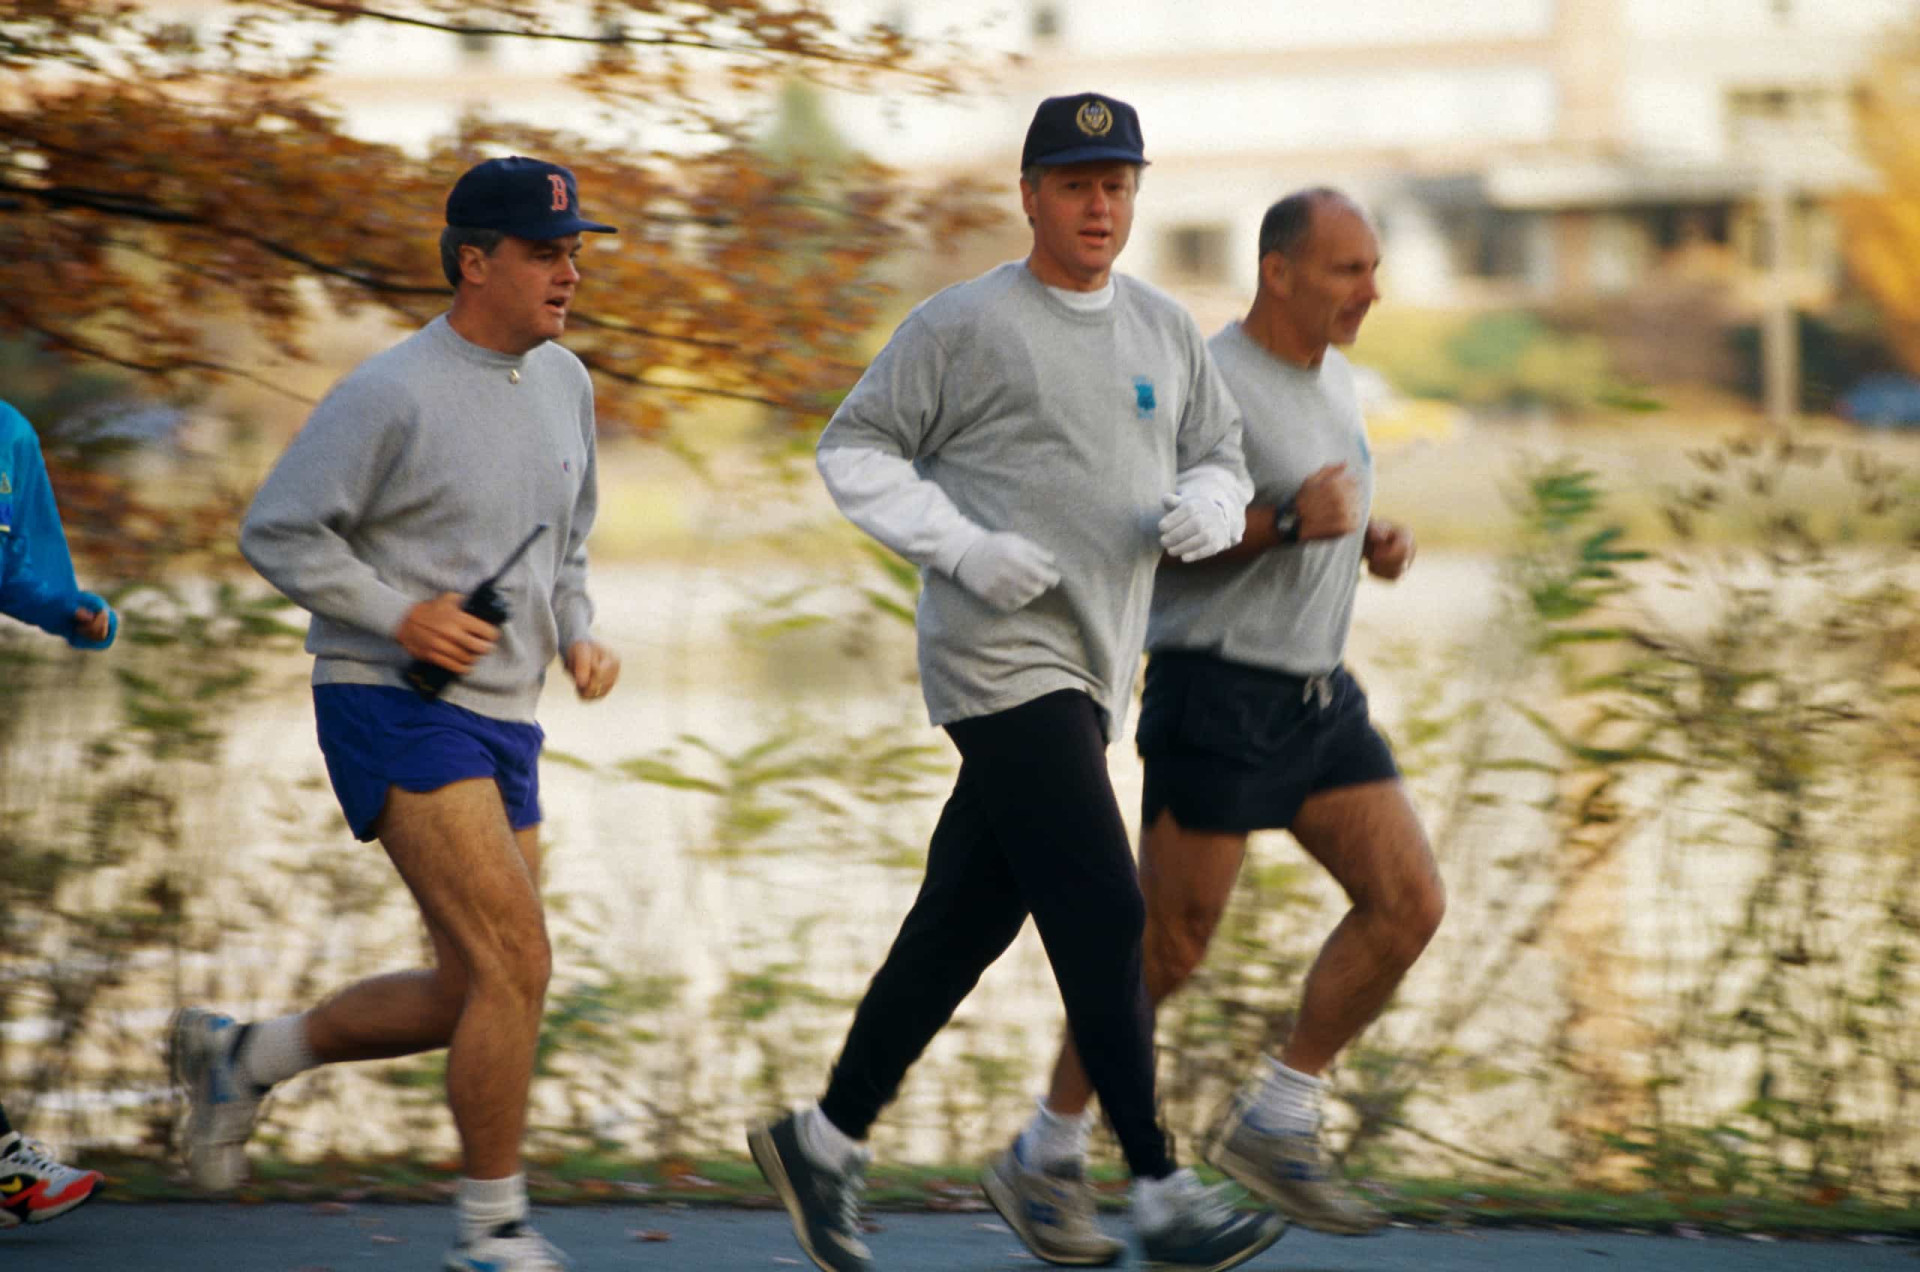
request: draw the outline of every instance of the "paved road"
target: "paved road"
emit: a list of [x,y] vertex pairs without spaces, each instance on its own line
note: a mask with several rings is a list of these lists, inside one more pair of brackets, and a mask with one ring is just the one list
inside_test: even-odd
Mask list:
[[[410,1272],[438,1270],[452,1217],[445,1207],[361,1205],[108,1204],[102,1201],[46,1226],[0,1232],[0,1272]],[[1398,1228],[1373,1239],[1342,1239],[1295,1231],[1246,1268],[1251,1272],[1642,1272],[1777,1272],[1828,1269],[1862,1272],[1920,1272],[1920,1243],[1807,1243],[1498,1230],[1460,1232]],[[578,1271],[671,1269],[704,1272],[764,1272],[805,1267],[780,1212],[658,1207],[568,1208],[536,1211],[536,1223],[571,1255]],[[990,1214],[877,1214],[882,1230],[870,1236],[878,1272],[1032,1272],[1041,1267]],[[1111,1231],[1122,1232],[1118,1218],[1102,1217]],[[645,1232],[664,1234],[665,1240],[641,1240]]]

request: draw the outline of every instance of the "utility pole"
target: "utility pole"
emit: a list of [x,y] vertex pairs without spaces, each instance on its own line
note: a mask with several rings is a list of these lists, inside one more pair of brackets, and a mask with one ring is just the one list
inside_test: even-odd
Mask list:
[[1783,156],[1770,146],[1761,171],[1760,211],[1766,270],[1764,315],[1761,330],[1764,403],[1767,422],[1777,428],[1787,428],[1799,415],[1799,364],[1798,331],[1792,302],[1789,251],[1792,204]]

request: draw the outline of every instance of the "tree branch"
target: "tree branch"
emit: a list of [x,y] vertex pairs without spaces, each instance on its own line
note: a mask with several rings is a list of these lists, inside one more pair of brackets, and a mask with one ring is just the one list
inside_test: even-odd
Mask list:
[[738,351],[738,343],[710,339],[687,335],[671,334],[624,323],[614,319],[596,317],[590,314],[577,311],[569,311],[570,321],[582,326],[668,343],[680,344],[720,351]]
[[620,29],[593,35],[533,28],[482,26],[397,13],[346,0],[292,0],[295,4],[337,17],[370,19],[462,36],[511,38],[597,46],[681,48],[766,59],[789,57],[874,70],[887,70],[933,82],[937,78],[911,69],[890,67],[875,59],[837,53],[825,48],[769,49],[684,36],[657,35],[637,36]]
[[423,285],[392,282],[348,267],[331,264],[279,242],[258,235],[217,227],[253,243],[264,251],[323,274],[344,279],[375,293],[400,296],[437,296],[446,299],[450,294],[450,289],[443,285]]
[[194,227],[230,235],[251,243],[264,251],[321,274],[342,278],[373,292],[392,295],[445,296],[448,289],[443,286],[398,283],[349,267],[330,263],[266,236],[224,225],[194,213],[174,211],[148,202],[108,192],[76,187],[30,187],[0,181],[0,194],[24,196],[55,207],[75,208],[157,224]]
[[259,375],[234,366],[203,359],[180,359],[169,362],[141,362],[109,351],[103,347],[68,333],[50,328],[32,319],[16,305],[0,298],[0,304],[21,329],[37,335],[56,347],[64,348],[88,358],[124,369],[151,376],[164,376],[182,371],[197,370],[244,380],[310,406],[315,405],[315,400]]
[[24,186],[0,180],[0,193],[22,196],[56,207],[71,207],[131,218],[157,224],[186,225],[204,224],[204,220],[190,213],[176,212],[158,206],[149,201],[136,199],[113,192],[66,186]]
[[576,354],[590,370],[609,379],[640,388],[654,391],[678,393],[752,403],[780,410],[799,413],[811,409],[800,404],[742,391],[725,389],[715,386],[668,384],[646,379],[640,374],[621,371],[608,367],[590,354],[583,354],[576,350]]

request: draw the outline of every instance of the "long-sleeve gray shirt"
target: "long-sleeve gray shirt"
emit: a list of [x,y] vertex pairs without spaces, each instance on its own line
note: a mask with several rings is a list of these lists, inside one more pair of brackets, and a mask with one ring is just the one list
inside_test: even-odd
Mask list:
[[[1113,303],[1093,312],[1075,310],[1051,295],[1022,263],[1015,261],[930,297],[910,314],[841,405],[820,439],[821,472],[842,510],[864,529],[924,569],[918,623],[921,685],[935,725],[1002,711],[1066,687],[1091,694],[1112,736],[1125,716],[1145,630],[1165,496],[1186,481],[1206,481],[1244,501],[1251,488],[1241,458],[1237,411],[1190,316],[1162,292],[1120,275]],[[969,547],[988,531],[1016,531],[1054,554],[1062,582],[1014,614],[1001,614],[954,581],[952,573]],[[901,461],[911,462],[918,479],[901,483]],[[845,462],[849,450],[870,452],[870,462]]]
[[470,593],[538,523],[551,526],[498,584],[511,615],[496,646],[447,689],[444,700],[499,719],[531,721],[547,667],[559,651],[589,637],[593,611],[586,589],[586,539],[596,511],[594,412],[591,379],[578,357],[550,342],[518,357],[484,349],[460,337],[442,315],[396,346],[368,360],[337,384],[319,405],[256,494],[241,529],[241,552],[270,583],[314,615],[305,647],[316,656],[314,682],[402,686],[408,656],[393,636],[412,606],[446,592]]
[[1243,562],[1163,567],[1156,585],[1147,644],[1149,650],[1205,650],[1232,661],[1305,676],[1329,673],[1341,664],[1350,627],[1373,488],[1372,464],[1350,364],[1337,349],[1328,349],[1319,367],[1298,367],[1267,352],[1236,321],[1208,341],[1214,360],[1242,410],[1246,461],[1255,484],[1255,503],[1282,507],[1294,498],[1306,477],[1327,464],[1342,463],[1359,488],[1359,530],[1342,537],[1274,548]]

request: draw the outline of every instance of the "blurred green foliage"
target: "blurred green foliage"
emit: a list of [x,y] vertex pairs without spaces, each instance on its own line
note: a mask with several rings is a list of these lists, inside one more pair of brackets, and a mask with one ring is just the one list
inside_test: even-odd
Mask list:
[[[1653,553],[1626,541],[1596,474],[1572,463],[1531,464],[1515,473],[1500,614],[1471,643],[1437,649],[1417,633],[1355,654],[1363,672],[1394,670],[1388,727],[1447,876],[1453,915],[1408,986],[1335,1071],[1333,1133],[1352,1171],[1719,1194],[1797,1205],[1920,1198],[1909,1109],[1920,1040],[1909,1014],[1920,926],[1920,605],[1914,593],[1910,476],[1871,456],[1765,436],[1700,449],[1657,492],[1676,542]],[[14,629],[0,639],[0,1018],[51,1022],[0,1052],[28,1117],[34,1092],[152,1091],[158,1083],[156,1044],[121,1012],[135,969],[163,965],[179,996],[244,995],[256,974],[232,952],[272,943],[294,966],[293,994],[309,996],[396,958],[367,935],[410,911],[379,855],[328,851],[339,832],[319,787],[282,789],[222,748],[259,694],[261,659],[286,656],[291,634],[278,604],[242,587],[185,584],[123,593],[125,649],[92,662]],[[846,964],[849,921],[881,943],[900,915],[870,898],[907,896],[953,759],[929,734],[910,695],[891,693],[892,714],[832,715],[801,698],[721,740],[691,730],[671,747],[606,765],[555,757],[608,783],[639,782],[675,803],[679,854],[699,871],[798,880],[791,911],[749,917],[719,944],[696,915],[680,931],[708,952],[699,976],[612,954],[631,917],[618,893],[567,891],[550,898],[558,955],[534,1090],[537,1152],[681,1159],[731,1151],[744,1112],[812,1094],[839,1040],[858,983],[819,969]],[[1344,902],[1284,835],[1261,835],[1201,975],[1161,1015],[1165,1115],[1178,1132],[1198,1131],[1258,1053],[1286,1037],[1303,975]],[[744,606],[731,641],[847,660],[882,678],[903,661],[919,579],[903,562],[870,553],[837,582],[771,592]],[[1056,1020],[995,1024],[962,1013],[918,1094],[940,1154],[982,1153],[1026,1117]],[[391,1130],[429,1159],[447,1144],[437,1056],[379,1069],[402,1113]],[[206,809],[234,799],[283,801],[290,851],[229,863],[246,845],[203,842]],[[365,1079],[324,1069],[279,1096],[261,1131],[264,1152],[293,1151],[297,1119]],[[1817,469],[1846,497],[1801,507],[1791,472]],[[87,1135],[122,1124],[77,1100],[66,1124]],[[165,1146],[169,1109],[153,1104],[145,1144]]]
[[1563,330],[1527,311],[1498,311],[1476,314],[1384,308],[1368,324],[1353,350],[1355,359],[1382,372],[1398,390],[1412,397],[1440,399],[1475,408],[1505,411],[1540,409],[1571,413],[1586,410],[1619,391],[1604,342],[1597,335]]

